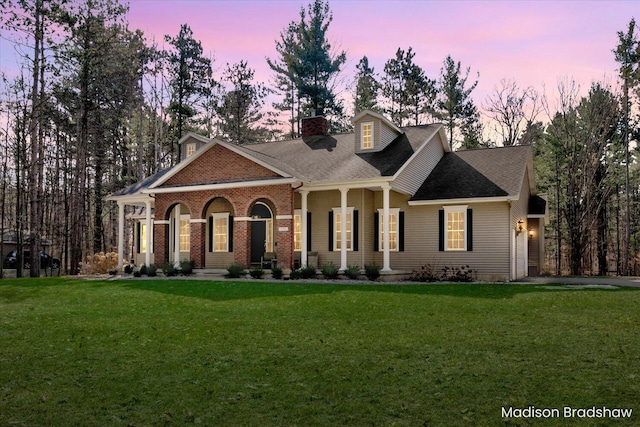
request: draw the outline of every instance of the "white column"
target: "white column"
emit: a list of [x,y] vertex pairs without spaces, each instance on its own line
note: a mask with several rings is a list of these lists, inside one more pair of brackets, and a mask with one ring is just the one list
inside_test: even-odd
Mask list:
[[179,267],[180,263],[180,205],[178,204],[174,209],[174,263],[175,267]]
[[145,261],[145,265],[148,267],[151,263],[151,241],[152,231],[151,226],[152,228],[151,221],[151,201],[146,201],[146,244]]
[[125,204],[122,202],[118,202],[118,211],[119,209],[118,221],[118,270],[121,271],[123,270],[124,244],[124,237],[125,215]]
[[346,222],[347,214],[347,200],[348,188],[340,188],[341,196],[341,257],[341,261],[340,270],[343,271],[347,269],[347,220]]
[[391,271],[390,264],[390,256],[389,233],[389,224],[390,186],[384,186],[383,189],[383,267],[381,271],[385,271],[386,272]]
[[307,227],[308,229],[307,218],[307,212],[308,208],[307,203],[308,191],[304,190],[300,191],[301,197],[301,225],[302,229],[301,250],[301,266],[306,266],[308,263],[308,256],[307,249],[308,243]]

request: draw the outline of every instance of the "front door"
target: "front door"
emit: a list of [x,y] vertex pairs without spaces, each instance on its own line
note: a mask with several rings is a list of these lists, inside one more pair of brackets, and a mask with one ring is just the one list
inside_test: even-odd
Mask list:
[[266,238],[266,221],[251,221],[251,264],[258,264],[260,263],[265,252]]

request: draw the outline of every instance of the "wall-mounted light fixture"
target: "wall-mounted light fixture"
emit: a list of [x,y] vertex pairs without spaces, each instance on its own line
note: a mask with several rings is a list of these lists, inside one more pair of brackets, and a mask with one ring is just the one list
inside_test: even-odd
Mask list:
[[524,229],[524,221],[521,219],[520,219],[517,221],[516,230],[518,234],[522,232]]
[[531,240],[534,236],[534,228],[532,227],[528,230],[529,237]]

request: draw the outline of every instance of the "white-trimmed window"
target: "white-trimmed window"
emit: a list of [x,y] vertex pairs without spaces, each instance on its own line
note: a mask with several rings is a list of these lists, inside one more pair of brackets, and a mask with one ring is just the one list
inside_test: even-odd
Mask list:
[[373,136],[374,126],[373,122],[363,122],[360,126],[360,143],[361,141],[360,148],[363,150],[373,149]]
[[195,153],[196,149],[196,144],[194,143],[188,143],[186,147],[186,156],[189,157]]
[[[147,226],[146,222],[140,222],[140,233],[139,237],[140,241],[139,240],[140,253],[146,253],[147,249]],[[151,234],[151,242],[150,253],[153,253],[153,234]]]
[[298,252],[302,250],[302,210],[295,210],[294,215],[294,251]]
[[229,213],[214,213],[212,215],[213,231],[212,235],[213,239],[212,247],[214,252],[228,252],[229,248],[229,241],[228,237],[229,227]]
[[180,252],[190,252],[190,215],[180,215],[179,228],[179,248]]
[[[389,211],[389,245],[390,251],[399,251],[399,219],[400,213],[399,208],[391,208]],[[379,243],[379,251],[383,251],[384,239],[384,210],[379,208],[378,212],[378,216],[379,230],[378,229],[379,237],[378,241]]]
[[[333,208],[334,228],[333,235],[334,251],[340,251],[342,247],[342,212],[341,208]],[[353,251],[353,217],[354,207],[348,207],[346,217],[346,231],[345,242],[347,251]]]
[[463,206],[444,206],[445,220],[445,251],[467,251],[467,235],[466,231],[467,221],[467,205]]

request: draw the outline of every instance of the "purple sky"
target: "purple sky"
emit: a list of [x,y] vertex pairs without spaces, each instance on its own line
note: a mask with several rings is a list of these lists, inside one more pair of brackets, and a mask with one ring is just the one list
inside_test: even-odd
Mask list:
[[[394,56],[397,49],[412,47],[416,54],[414,61],[423,68],[430,78],[437,78],[444,58],[449,54],[464,67],[470,66],[473,74],[480,72],[479,84],[473,96],[480,105],[503,77],[513,79],[522,87],[531,86],[540,91],[546,86],[548,92],[553,92],[559,78],[570,77],[579,82],[585,94],[593,80],[615,82],[617,66],[611,53],[617,43],[617,31],[625,30],[632,16],[640,20],[640,4],[636,1],[383,1],[332,0],[330,5],[334,18],[327,35],[333,46],[347,52],[348,60],[344,78],[351,82],[360,57],[366,55],[377,72],[381,73],[385,62]],[[289,22],[298,19],[301,6],[306,6],[310,1],[245,0],[237,1],[131,0],[129,19],[131,28],[141,28],[150,39],[153,34],[159,43],[165,34],[176,36],[182,23],[189,23],[196,39],[200,40],[206,53],[213,55],[220,72],[227,62],[234,63],[245,58],[260,80],[267,81],[272,77],[264,57],[277,58],[274,47],[275,41]]]

